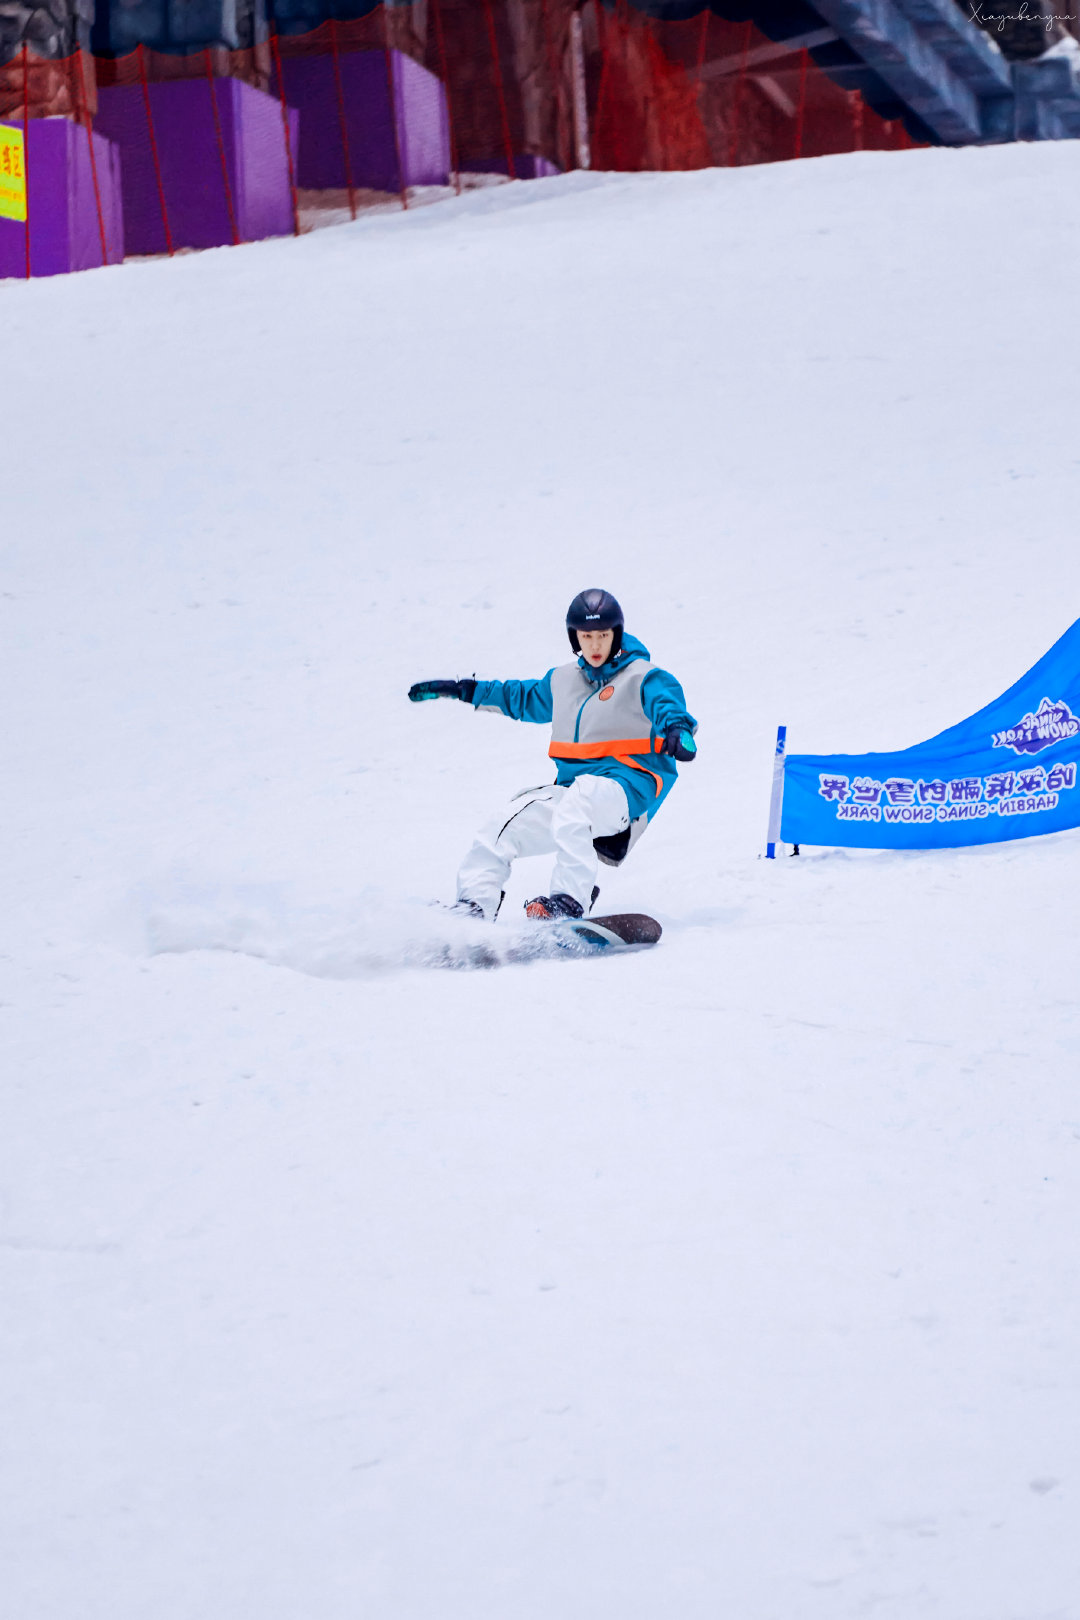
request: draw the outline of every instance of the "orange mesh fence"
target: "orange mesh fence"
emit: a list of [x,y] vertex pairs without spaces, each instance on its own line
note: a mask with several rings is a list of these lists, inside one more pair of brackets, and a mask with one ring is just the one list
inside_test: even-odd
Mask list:
[[[45,206],[34,192],[34,122],[62,117],[81,130],[86,161],[79,157],[83,211],[96,222],[100,263],[117,258],[113,217],[122,215],[127,254],[155,254],[296,232],[377,206],[398,206],[491,176],[524,179],[571,169],[684,170],[912,145],[900,121],[883,121],[846,82],[843,69],[824,70],[806,50],[771,41],[750,23],[726,21],[707,10],[683,23],[657,20],[615,0],[428,0],[424,7],[380,6],[358,21],[329,21],[305,34],[280,33],[246,51],[212,47],[179,56],[140,47],[126,56],[42,60],[26,49],[0,69],[0,120],[25,130],[31,220]],[[33,263],[31,222],[21,224],[17,251],[9,219],[0,219],[0,274],[51,273]],[[120,154],[113,173],[110,142]]]
[[858,91],[846,89],[817,64],[808,51],[772,41],[749,22],[727,21],[708,11],[685,22],[666,22],[647,18],[621,0],[601,19],[600,55],[602,79],[596,116],[597,167],[683,169],[760,163],[857,150],[902,148],[911,145],[901,121],[886,122],[867,106]]
[[0,66],[0,119],[6,123],[21,122],[28,108],[30,118],[65,116],[81,122],[87,113],[92,115],[96,110],[96,91],[95,58],[81,51],[67,58],[46,60],[37,55],[25,44],[11,60]]

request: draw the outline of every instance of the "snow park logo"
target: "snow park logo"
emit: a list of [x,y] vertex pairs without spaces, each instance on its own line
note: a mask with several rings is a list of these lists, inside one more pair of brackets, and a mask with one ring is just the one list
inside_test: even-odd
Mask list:
[[891,823],[920,823],[982,820],[992,816],[1016,816],[1057,809],[1062,793],[1076,790],[1078,771],[1076,762],[1060,762],[1049,768],[1039,765],[947,780],[893,777],[881,781],[865,776],[819,773],[819,796],[835,805],[836,821],[867,821]]
[[1037,711],[1025,715],[1018,725],[993,734],[993,747],[1010,747],[1018,754],[1034,754],[1060,741],[1075,737],[1080,733],[1080,719],[1073,714],[1066,703],[1059,701],[1055,703],[1044,697]]

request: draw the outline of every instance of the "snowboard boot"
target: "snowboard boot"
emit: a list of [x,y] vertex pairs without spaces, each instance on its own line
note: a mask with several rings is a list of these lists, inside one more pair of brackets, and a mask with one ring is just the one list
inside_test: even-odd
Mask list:
[[450,913],[482,921],[485,915],[482,907],[477,903],[469,899],[459,898],[455,903],[445,906]]
[[526,917],[535,920],[557,920],[561,918],[580,919],[583,914],[583,909],[579,902],[568,894],[561,893],[551,896],[539,896],[527,902],[525,906]]

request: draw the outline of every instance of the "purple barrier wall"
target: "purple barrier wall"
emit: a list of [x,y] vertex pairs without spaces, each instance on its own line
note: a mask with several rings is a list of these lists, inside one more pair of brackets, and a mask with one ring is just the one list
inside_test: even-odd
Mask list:
[[[167,252],[162,193],[173,247],[202,248],[232,243],[234,222],[238,240],[249,241],[292,233],[293,218],[284,125],[279,100],[240,81],[227,78],[212,81],[222,135],[219,147],[209,80],[189,79],[149,84],[150,111],[161,173],[159,189],[142,86],[122,86],[100,89],[97,127],[116,143],[122,155],[123,207],[127,251],[136,255]],[[298,131],[297,114],[290,110],[290,138],[295,161]]]
[[450,167],[450,133],[445,91],[439,79],[398,50],[389,52],[396,125],[391,115],[391,94],[386,51],[341,52],[338,58],[341,86],[340,100],[332,56],[284,57],[281,64],[287,102],[301,112],[298,185],[312,189],[353,187],[395,192],[404,186],[448,183]]
[[[98,131],[92,137],[106,248],[103,254],[88,132],[84,127],[62,118],[31,119],[28,128],[27,178],[32,275],[47,276],[122,262],[124,250],[119,151]],[[26,267],[24,222],[0,219],[0,277],[25,277]]]

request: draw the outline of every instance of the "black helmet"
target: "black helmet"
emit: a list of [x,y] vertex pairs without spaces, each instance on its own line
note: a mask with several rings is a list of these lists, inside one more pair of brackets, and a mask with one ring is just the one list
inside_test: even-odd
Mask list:
[[578,630],[613,630],[612,656],[621,650],[624,623],[623,612],[617,600],[609,592],[599,589],[588,589],[578,594],[571,603],[566,616],[566,626],[570,643],[575,652],[580,652]]

